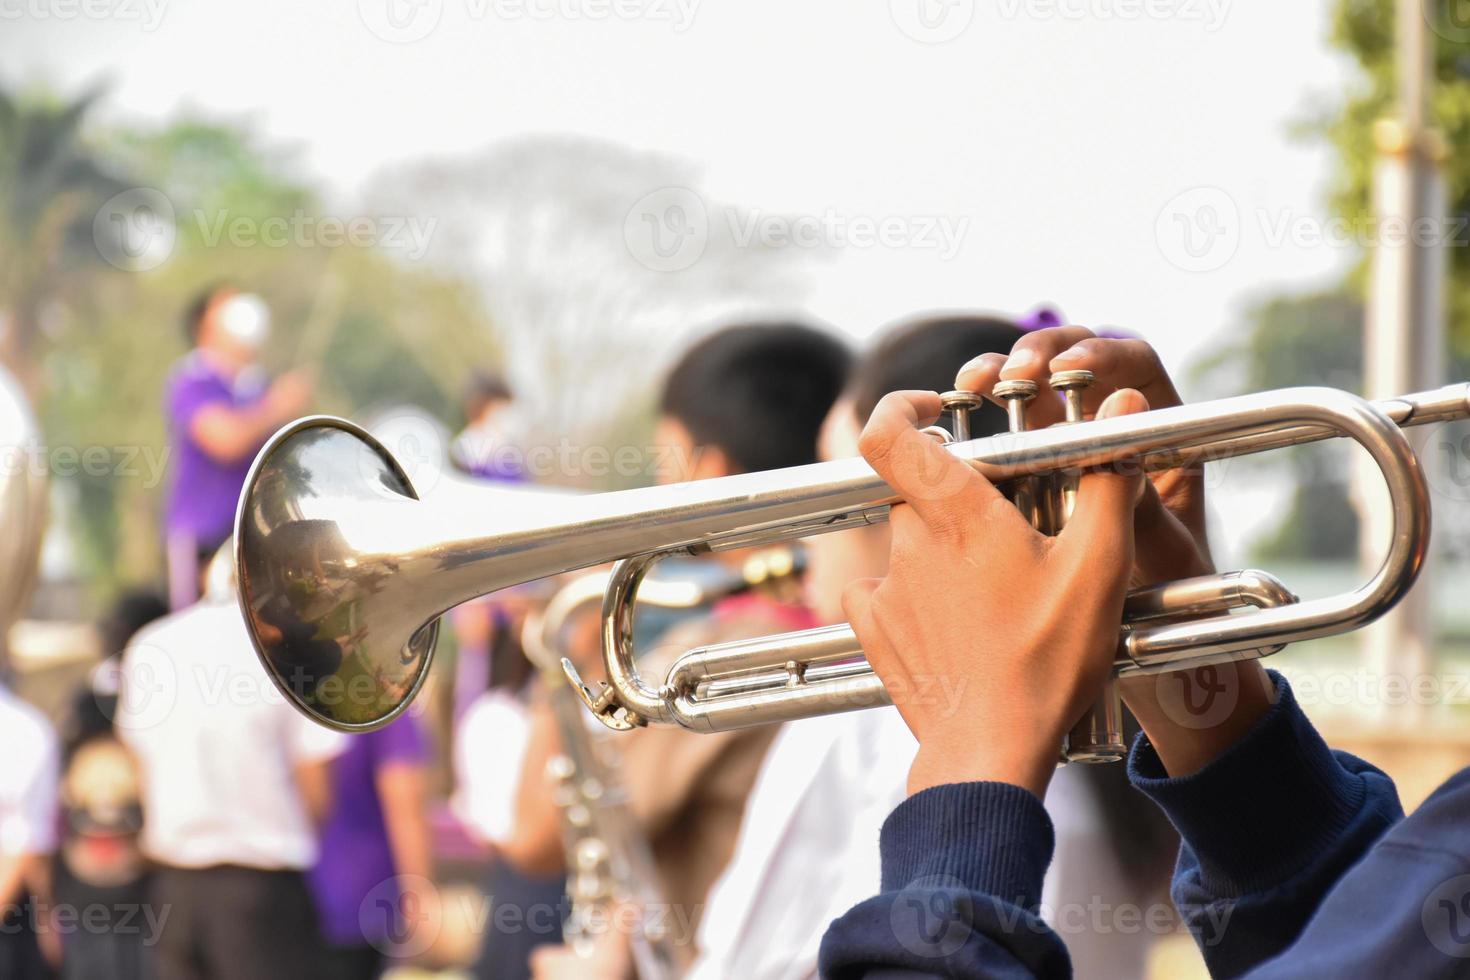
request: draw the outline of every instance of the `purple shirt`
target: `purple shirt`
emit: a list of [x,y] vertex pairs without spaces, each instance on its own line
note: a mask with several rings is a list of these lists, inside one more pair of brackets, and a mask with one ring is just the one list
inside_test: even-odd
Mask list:
[[259,370],[242,371],[233,381],[210,365],[196,350],[177,362],[168,382],[165,406],[173,457],[166,521],[168,532],[188,534],[204,545],[225,541],[232,531],[238,498],[256,450],[234,462],[225,464],[210,458],[189,434],[197,412],[212,404],[241,409],[259,403],[266,393],[266,380]]
[[381,768],[396,764],[425,765],[428,757],[428,741],[418,718],[406,714],[380,730],[351,736],[347,749],[330,763],[331,810],[321,830],[318,861],[308,876],[325,937],[334,945],[361,945],[378,941],[389,935],[399,906],[395,869],[376,781]]

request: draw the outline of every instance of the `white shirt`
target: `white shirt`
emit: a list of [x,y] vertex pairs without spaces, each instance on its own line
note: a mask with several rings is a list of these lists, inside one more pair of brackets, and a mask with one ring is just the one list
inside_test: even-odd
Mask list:
[[877,891],[880,877],[878,839],[883,820],[906,796],[907,774],[918,745],[895,708],[881,708],[800,720],[785,725],[772,744],[749,797],[732,861],[712,890],[698,932],[700,954],[689,980],[780,980],[815,976],[819,945],[828,923]]
[[454,814],[483,840],[499,844],[508,839],[514,830],[515,808],[524,756],[530,739],[530,721],[526,708],[514,695],[499,689],[492,689],[482,694],[466,709],[458,730],[453,753],[456,791],[451,804]]
[[119,735],[137,756],[142,778],[145,819],[142,841],[145,854],[169,866],[192,868],[229,864],[265,869],[306,869],[316,858],[315,832],[293,777],[298,765],[330,759],[344,748],[346,736],[317,725],[293,708],[275,687],[257,658],[236,604],[205,600],[144,627],[132,640],[123,658],[121,694],[116,720]]
[[5,761],[0,768],[0,855],[44,854],[54,850],[56,843],[56,814],[59,774],[59,745],[54,732],[42,713],[0,684],[0,745],[4,745]]
[[[907,796],[907,779],[918,745],[896,709],[887,707],[788,722],[772,744],[749,798],[733,858],[711,893],[698,933],[699,956],[688,980],[791,980],[816,976],[820,940],[831,922],[878,891],[881,876],[878,840],[883,821]],[[1116,901],[1134,901],[1104,836],[1100,814],[1080,783],[1080,766],[1067,766],[1055,775],[1046,803],[1056,831],[1056,849],[1040,898],[1046,918],[1056,909],[1086,902],[1101,880],[1111,886],[1101,893]],[[1079,966],[1078,978],[1142,975],[1150,934],[1135,936],[1068,934],[1066,940],[1081,963],[1103,943],[1111,943],[1106,972]]]

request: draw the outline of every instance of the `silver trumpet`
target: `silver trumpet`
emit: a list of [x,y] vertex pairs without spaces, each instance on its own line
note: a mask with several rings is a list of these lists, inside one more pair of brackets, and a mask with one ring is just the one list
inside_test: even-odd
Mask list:
[[[595,739],[580,700],[563,669],[564,634],[571,619],[601,602],[609,580],[608,572],[592,572],[570,581],[540,610],[529,614],[522,632],[523,648],[542,678],[560,738],[560,753],[550,761],[548,776],[555,780],[562,825],[571,912],[564,926],[566,944],[583,955],[589,955],[598,935],[597,916],[607,922],[616,905],[633,904],[644,910],[666,907],[649,842],[634,820],[617,777],[617,756],[611,738]],[[738,575],[724,574],[706,584],[691,578],[654,578],[646,582],[640,596],[641,603],[669,610],[692,610],[727,596],[791,575],[795,567],[792,553],[785,549],[751,557]],[[662,917],[644,915],[630,941],[638,980],[674,980],[682,974],[676,940]]]
[[[617,560],[602,607],[607,685],[593,692],[567,671],[590,709],[613,729],[655,722],[713,731],[890,703],[847,625],[697,648],[681,655],[656,687],[640,676],[635,664],[631,625],[638,588],[650,567],[664,556],[725,551],[881,522],[898,498],[861,458],[676,485],[556,499],[533,515],[503,513],[493,497],[471,512],[422,505],[405,470],[360,428],[340,419],[312,417],[287,425],[271,439],[254,463],[239,505],[235,539],[241,607],[259,654],[273,680],[298,707],[327,726],[356,732],[381,726],[401,712],[428,675],[439,615],[468,599],[518,583]],[[1026,486],[1080,469],[1134,461],[1152,471],[1338,437],[1357,441],[1378,465],[1390,492],[1392,533],[1382,563],[1368,580],[1348,593],[1300,602],[1275,578],[1260,572],[1232,572],[1165,584],[1130,595],[1120,633],[1115,673],[1154,672],[1264,656],[1289,643],[1359,629],[1391,608],[1414,583],[1427,551],[1431,515],[1424,475],[1401,427],[1470,416],[1470,385],[1463,383],[1376,403],[1330,388],[1293,388],[978,439],[953,438],[947,449],[1024,503]]]

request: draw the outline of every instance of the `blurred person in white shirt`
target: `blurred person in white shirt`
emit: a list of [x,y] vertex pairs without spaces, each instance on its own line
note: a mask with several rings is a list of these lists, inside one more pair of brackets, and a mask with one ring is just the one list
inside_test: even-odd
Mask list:
[[59,740],[43,715],[0,683],[0,746],[4,746],[5,762],[0,768],[0,977],[19,980],[49,976],[49,970],[40,951],[34,918],[49,901],[49,862],[56,845],[59,754]]
[[328,762],[343,749],[345,736],[312,723],[284,700],[260,665],[233,597],[214,590],[204,600],[141,629],[124,654],[116,729],[139,761],[145,817],[142,850],[157,865],[150,900],[166,912],[154,960],[159,980],[201,980],[205,978],[293,980],[317,975],[323,942],[304,874],[317,857],[315,826],[328,810]]

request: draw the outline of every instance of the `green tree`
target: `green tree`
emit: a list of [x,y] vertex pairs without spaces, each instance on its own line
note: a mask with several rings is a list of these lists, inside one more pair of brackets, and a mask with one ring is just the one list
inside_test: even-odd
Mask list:
[[[1252,306],[1245,315],[1250,326],[1238,341],[1196,364],[1191,373],[1192,387],[1214,396],[1303,385],[1322,385],[1358,391],[1363,377],[1361,337],[1363,304],[1345,289],[1307,295],[1274,297]],[[1245,457],[1232,463],[1239,475],[1264,474],[1266,467],[1285,468],[1293,492],[1285,516],[1275,532],[1252,547],[1254,560],[1268,562],[1274,559],[1350,559],[1356,554],[1357,518],[1350,502],[1342,468],[1330,462],[1343,448],[1331,444],[1296,447],[1261,458]]]
[[[161,193],[174,220],[172,246],[163,260],[132,272],[107,265],[53,302],[42,345],[40,410],[73,550],[94,599],[100,599],[121,583],[158,581],[163,565],[159,522],[165,490],[158,464],[167,451],[161,400],[170,367],[186,348],[180,315],[193,295],[210,282],[229,281],[263,295],[271,306],[275,325],[264,360],[277,370],[309,360],[319,375],[315,409],[359,418],[376,407],[413,403],[457,426],[457,395],[470,371],[499,364],[499,344],[475,292],[465,280],[373,243],[337,244],[314,231],[323,223],[372,216],[332,210],[316,187],[300,176],[290,157],[264,144],[242,126],[186,117],[161,126],[97,130],[90,145],[113,172],[127,175],[126,186]],[[109,452],[114,465],[103,471],[73,464],[69,454],[97,447]],[[269,221],[306,227],[307,232],[268,239],[260,233]]]
[[[1332,209],[1339,216],[1355,222],[1371,213],[1372,178],[1376,154],[1372,128],[1376,121],[1393,114],[1396,99],[1395,0],[1336,0],[1331,41],[1353,58],[1363,71],[1343,97],[1308,122],[1307,131],[1328,141],[1337,151],[1331,194]],[[1451,23],[1452,8],[1462,0],[1420,0],[1419,5],[1435,30],[1429,35],[1435,43],[1435,69],[1431,119],[1442,135],[1449,151],[1443,166],[1446,189],[1449,275],[1446,284],[1447,327],[1455,360],[1470,365],[1470,228],[1458,224],[1470,218],[1470,47],[1465,43],[1464,28]],[[1350,278],[1355,291],[1361,292],[1366,278],[1367,255]]]
[[101,92],[94,90],[68,101],[36,94],[19,97],[0,89],[0,328],[0,357],[34,395],[37,381],[37,361],[43,333],[64,295],[80,288],[103,265],[93,240],[93,220],[103,202],[126,186],[109,169],[83,135],[83,127]]

